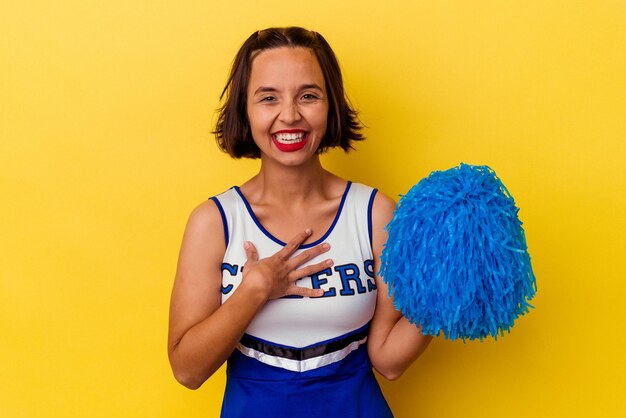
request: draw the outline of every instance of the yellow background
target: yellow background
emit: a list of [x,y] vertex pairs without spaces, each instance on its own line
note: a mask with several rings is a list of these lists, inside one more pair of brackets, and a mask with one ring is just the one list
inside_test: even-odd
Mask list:
[[349,94],[367,126],[369,140],[348,156],[334,150],[323,159],[327,167],[345,177],[378,187],[394,198],[433,170],[449,168],[461,162],[490,165],[502,178],[520,207],[539,288],[534,311],[519,320],[512,333],[497,341],[463,343],[437,340],[399,381],[381,383],[396,417],[626,417],[626,311],[626,191],[626,1],[360,1],[319,0],[312,2],[258,1],[2,1],[0,5],[0,417],[217,417],[224,383],[223,369],[196,393],[183,388],[172,377],[165,353],[168,303],[182,233],[189,211],[202,200],[250,177],[258,168],[257,161],[234,161],[219,152],[210,133],[219,96],[236,49],[252,31],[269,26],[301,25],[324,34],[339,56]]

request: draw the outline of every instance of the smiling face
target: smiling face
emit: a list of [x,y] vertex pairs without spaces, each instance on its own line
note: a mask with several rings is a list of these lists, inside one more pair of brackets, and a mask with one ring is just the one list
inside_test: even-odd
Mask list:
[[281,47],[262,51],[253,59],[247,94],[247,113],[253,139],[259,148],[263,159],[271,158],[286,165],[299,165],[314,156],[326,132],[328,109],[328,103],[324,77],[319,64],[314,54],[310,49],[298,47]]

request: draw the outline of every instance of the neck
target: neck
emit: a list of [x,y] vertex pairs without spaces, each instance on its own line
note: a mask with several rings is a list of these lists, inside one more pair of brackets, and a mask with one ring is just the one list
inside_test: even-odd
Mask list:
[[285,166],[262,160],[261,168],[259,174],[255,177],[258,182],[259,190],[262,190],[263,200],[274,201],[279,201],[285,205],[296,204],[312,197],[323,193],[324,186],[328,173],[322,166],[318,156],[316,156],[308,161],[305,165],[293,166]]

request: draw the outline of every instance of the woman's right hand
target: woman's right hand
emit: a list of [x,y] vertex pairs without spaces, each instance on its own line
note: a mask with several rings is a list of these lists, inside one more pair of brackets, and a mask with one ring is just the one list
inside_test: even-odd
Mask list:
[[325,290],[306,288],[297,286],[295,282],[300,279],[332,266],[333,262],[329,259],[302,268],[298,268],[303,264],[330,249],[330,245],[326,243],[320,244],[293,257],[292,256],[303,242],[311,235],[311,230],[307,229],[297,235],[286,244],[284,248],[269,257],[259,260],[258,253],[253,243],[246,241],[244,247],[247,256],[247,260],[243,270],[243,284],[251,286],[257,291],[265,295],[266,300],[275,299],[288,295],[297,295],[307,297],[321,297]]

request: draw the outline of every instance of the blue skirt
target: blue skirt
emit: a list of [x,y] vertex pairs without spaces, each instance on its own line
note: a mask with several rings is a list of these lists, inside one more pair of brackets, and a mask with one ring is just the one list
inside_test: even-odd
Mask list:
[[248,418],[252,417],[265,418],[393,418],[392,413],[373,374],[365,343],[340,361],[316,369],[303,372],[296,372],[265,364],[253,358],[244,355],[236,349],[228,360],[227,371],[227,381],[221,414],[221,418]]

